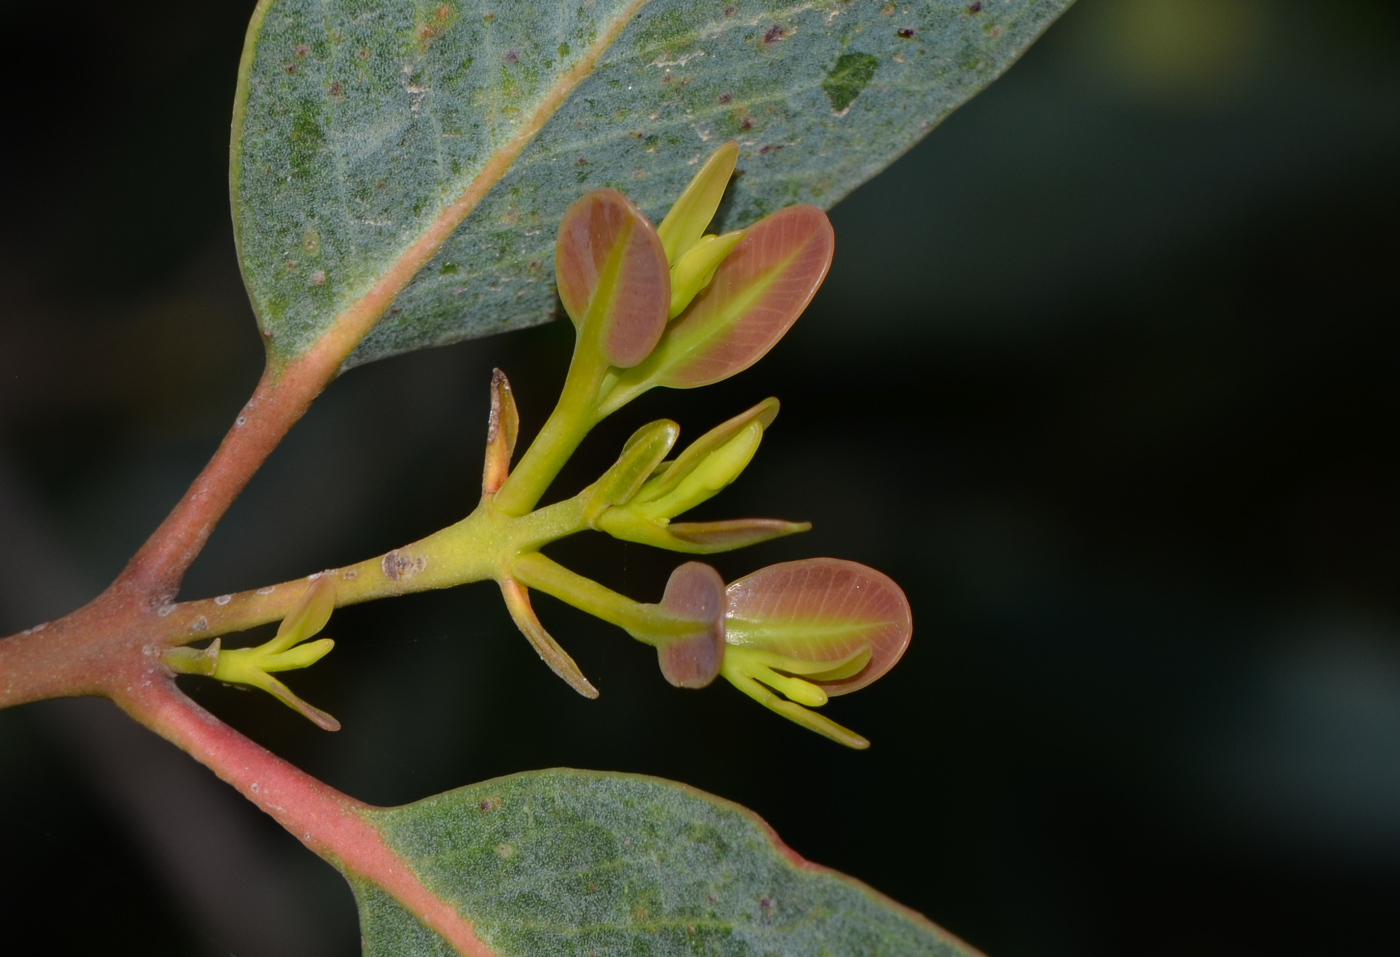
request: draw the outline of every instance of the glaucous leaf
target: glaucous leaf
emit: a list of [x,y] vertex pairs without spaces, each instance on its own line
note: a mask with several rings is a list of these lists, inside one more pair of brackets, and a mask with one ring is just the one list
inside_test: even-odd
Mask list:
[[542,322],[554,313],[553,231],[567,207],[583,192],[604,186],[622,190],[657,222],[718,142],[738,140],[740,171],[712,227],[717,232],[744,227],[788,204],[830,206],[911,146],[950,112],[1000,74],[1068,4],[1069,0],[1000,0],[985,4],[688,0],[608,0],[564,5],[528,0],[260,0],[250,24],[235,102],[230,174],[235,233],[250,298],[274,361],[291,361],[335,329],[351,342],[381,315],[348,364]]
[[[383,837],[432,891],[472,924],[476,936],[497,957],[610,957],[639,954],[722,954],[731,957],[819,957],[833,954],[866,957],[980,957],[979,953],[922,917],[853,879],[801,859],[752,811],[683,785],[648,777],[558,769],[514,775],[474,785],[401,807],[367,812]],[[449,957],[452,948],[376,885],[351,878],[359,907],[365,957]]]
[[899,586],[880,572],[855,562],[826,558],[818,558],[771,565],[731,583],[727,588],[726,641],[732,645],[748,647],[803,661],[839,663],[868,647],[871,657],[857,673],[829,680],[809,673],[808,680],[822,687],[828,695],[845,694],[866,686],[887,672],[903,655],[912,634],[912,617],[908,602]]

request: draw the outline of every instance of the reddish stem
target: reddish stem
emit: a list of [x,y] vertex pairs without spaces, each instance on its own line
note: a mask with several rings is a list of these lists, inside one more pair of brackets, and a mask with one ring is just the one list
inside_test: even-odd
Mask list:
[[186,570],[198,555],[215,526],[258,469],[337,372],[347,353],[343,344],[326,338],[297,360],[280,368],[270,363],[253,394],[209,462],[171,512],[130,561],[109,591],[138,595],[156,607],[173,599]]
[[139,681],[113,697],[133,718],[194,756],[319,855],[346,873],[375,882],[467,957],[494,957],[493,951],[476,936],[471,924],[462,918],[451,904],[429,891],[404,859],[389,847],[365,815],[376,808],[350,797],[312,777],[233,730],[180,692],[166,671],[157,664]]

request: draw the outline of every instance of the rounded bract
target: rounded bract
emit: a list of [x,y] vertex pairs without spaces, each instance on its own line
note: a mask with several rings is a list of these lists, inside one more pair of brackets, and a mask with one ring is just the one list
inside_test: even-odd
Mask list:
[[858,563],[830,558],[817,558],[768,566],[727,586],[726,642],[808,662],[840,662],[867,648],[870,654],[867,664],[852,676],[823,681],[819,672],[802,676],[834,696],[860,689],[886,673],[903,655],[912,634],[912,618],[908,601],[899,586],[884,574]]
[[556,248],[556,277],[561,303],[582,334],[596,333],[599,347],[610,363],[623,369],[638,364],[650,354],[665,329],[670,302],[670,273],[663,246],[649,220],[622,194],[609,188],[588,193],[569,207],[560,224]]

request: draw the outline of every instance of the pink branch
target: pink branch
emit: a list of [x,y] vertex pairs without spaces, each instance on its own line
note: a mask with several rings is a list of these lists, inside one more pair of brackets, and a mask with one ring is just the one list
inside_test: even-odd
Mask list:
[[346,873],[374,881],[466,957],[496,957],[475,934],[472,925],[461,917],[452,905],[428,890],[409,866],[387,843],[364,815],[375,808],[333,789],[241,735],[186,697],[159,665],[115,699],[132,717],[194,756],[314,851]]
[[176,506],[127,565],[109,591],[134,595],[157,605],[173,600],[184,574],[203,547],[213,528],[258,469],[334,376],[345,357],[339,343],[330,342],[325,338],[298,360],[280,368],[270,365],[212,458]]

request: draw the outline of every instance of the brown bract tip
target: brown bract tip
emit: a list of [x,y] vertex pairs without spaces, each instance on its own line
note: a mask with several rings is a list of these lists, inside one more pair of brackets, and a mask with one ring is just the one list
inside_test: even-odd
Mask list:
[[488,424],[488,436],[483,478],[483,495],[492,494],[499,489],[508,475],[510,462],[518,435],[519,425],[519,415],[507,377],[500,369],[493,369],[491,388],[491,406]]

